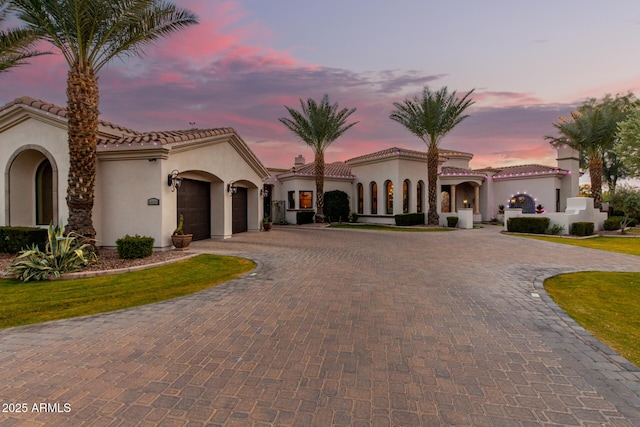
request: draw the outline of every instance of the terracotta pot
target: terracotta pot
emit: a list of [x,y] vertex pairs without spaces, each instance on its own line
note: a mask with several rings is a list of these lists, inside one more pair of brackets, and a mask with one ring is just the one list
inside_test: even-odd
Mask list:
[[171,237],[173,246],[178,250],[187,250],[192,240],[193,234],[186,234],[182,235],[172,235]]
[[263,230],[266,231],[270,231],[272,228],[273,223],[271,222],[263,222]]

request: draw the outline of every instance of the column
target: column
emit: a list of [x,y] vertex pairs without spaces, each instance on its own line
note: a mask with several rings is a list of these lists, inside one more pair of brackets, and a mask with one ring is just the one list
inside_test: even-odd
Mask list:
[[480,194],[480,188],[479,186],[475,186],[474,189],[474,215],[476,215],[480,214],[479,208]]
[[450,188],[450,212],[455,213],[457,212],[456,201],[456,185],[451,185]]

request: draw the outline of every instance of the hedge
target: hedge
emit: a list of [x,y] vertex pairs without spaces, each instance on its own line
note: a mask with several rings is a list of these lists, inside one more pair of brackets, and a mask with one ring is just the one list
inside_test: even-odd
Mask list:
[[447,219],[447,223],[448,227],[453,228],[455,228],[456,227],[459,220],[460,219],[456,216],[448,216]]
[[325,217],[327,218],[328,222],[348,221],[350,213],[350,203],[348,194],[339,190],[334,190],[324,193],[324,205],[323,209]]
[[425,224],[424,213],[408,213],[404,214],[399,214],[394,216],[395,220],[395,224],[398,226],[408,226],[421,224]]
[[296,224],[304,224],[313,223],[315,214],[315,211],[298,211],[296,214]]
[[[621,223],[624,219],[624,216],[612,216],[604,221],[604,229],[608,231],[619,230],[621,227]],[[637,221],[633,218],[629,218],[629,223],[628,221],[627,227],[634,227],[637,225]]]
[[544,234],[549,227],[550,219],[548,218],[520,217],[516,217],[512,218],[509,218],[507,222],[507,230],[510,232],[515,232],[537,234]]
[[140,236],[136,234],[135,236],[126,235],[116,241],[118,256],[122,259],[127,259],[144,258],[153,254],[153,248],[154,238],[146,236]]
[[48,234],[48,230],[44,228],[28,227],[18,227],[4,226],[0,228],[0,252],[5,253],[16,254],[23,249],[37,245],[41,250],[45,249]]
[[594,230],[594,222],[576,222],[571,224],[570,233],[571,235],[584,236],[588,236],[593,234]]

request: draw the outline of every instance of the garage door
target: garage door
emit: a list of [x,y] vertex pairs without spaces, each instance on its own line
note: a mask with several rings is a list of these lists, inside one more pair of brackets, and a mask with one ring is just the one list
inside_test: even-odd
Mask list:
[[248,231],[247,214],[247,188],[238,187],[236,192],[232,198],[232,233],[234,234]]
[[210,183],[201,181],[187,179],[183,179],[177,195],[178,206],[177,215],[184,215],[184,232],[193,234],[193,240],[198,240],[209,239],[211,236],[211,221],[210,198]]

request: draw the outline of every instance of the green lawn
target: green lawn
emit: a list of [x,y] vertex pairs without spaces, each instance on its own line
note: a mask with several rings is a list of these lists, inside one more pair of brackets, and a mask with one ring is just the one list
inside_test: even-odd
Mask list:
[[551,297],[561,308],[594,336],[618,352],[636,365],[640,367],[640,273],[600,272],[582,272],[557,276],[546,280],[544,286]]
[[434,227],[419,227],[415,226],[407,227],[396,227],[380,225],[368,224],[357,225],[353,224],[333,224],[330,228],[355,229],[359,229],[385,231],[408,232],[441,232],[452,231],[454,228]]
[[598,237],[586,239],[564,238],[560,237],[536,236],[527,235],[522,237],[558,243],[578,246],[615,252],[640,256],[640,239],[636,238],[610,237]]
[[17,280],[0,279],[0,328],[5,328],[106,312],[163,301],[197,292],[223,283],[250,271],[255,267],[255,263],[249,260],[240,258],[214,255],[200,255],[193,258],[158,267],[140,271],[121,274],[80,279],[60,280],[24,283]]

